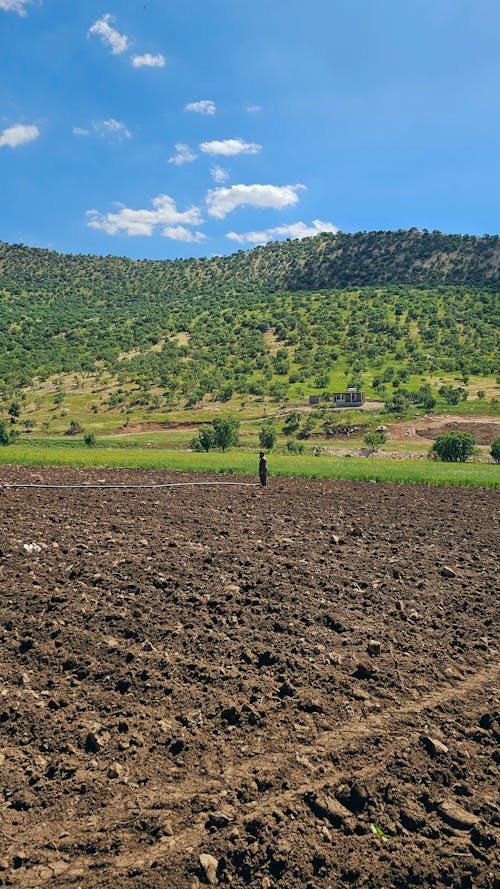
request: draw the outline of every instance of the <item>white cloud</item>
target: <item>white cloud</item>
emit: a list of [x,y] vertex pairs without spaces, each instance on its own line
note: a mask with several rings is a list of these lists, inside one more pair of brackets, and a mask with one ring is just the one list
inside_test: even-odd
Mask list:
[[246,106],[246,111],[249,113],[258,113],[262,111],[262,107],[258,105],[254,104],[250,104]]
[[229,178],[230,174],[227,170],[219,166],[216,166],[212,168],[211,167],[210,172],[214,181],[218,184],[222,184],[224,182]]
[[262,244],[284,237],[294,239],[299,239],[313,236],[323,232],[338,233],[339,228],[331,223],[318,220],[314,220],[311,225],[301,222],[279,226],[265,230],[259,231],[252,231],[245,233],[228,232],[226,236],[229,239],[241,244],[246,243],[250,243],[256,245]]
[[132,138],[131,134],[125,124],[113,118],[101,121],[92,121],[91,129],[74,126],[73,130],[73,134],[77,136],[87,136],[93,133],[101,137],[115,139],[119,141]]
[[5,129],[0,135],[0,147],[5,146],[15,148],[21,145],[25,144],[38,138],[40,134],[38,127],[31,125],[17,124]]
[[147,53],[142,55],[135,55],[131,57],[132,64],[134,68],[151,67],[164,68],[166,63],[163,54],[155,54]]
[[31,3],[33,0],[0,0],[0,9],[7,11],[15,12],[21,16],[26,16],[27,14],[25,7],[25,5]]
[[116,29],[111,26],[111,23],[115,21],[114,17],[108,13],[99,20],[94,23],[89,30],[88,34],[94,34],[99,36],[105,44],[111,48],[112,54],[117,55],[126,51],[129,45],[129,40],[127,36],[119,33]]
[[242,154],[255,154],[261,151],[262,146],[256,143],[248,143],[240,138],[233,138],[235,139],[217,140],[201,143],[199,147],[202,152],[212,155],[217,155],[232,156]]
[[167,226],[162,230],[162,235],[173,240],[191,243],[198,243],[205,240],[206,236],[199,231],[193,232],[180,225],[178,226]]
[[190,162],[194,161],[197,157],[190,149],[188,145],[181,143],[175,144],[176,154],[168,159],[168,163],[179,165]]
[[198,113],[211,116],[216,113],[216,107],[215,103],[211,100],[199,100],[201,101],[189,103],[184,106],[185,111]]
[[151,200],[154,210],[142,209],[136,210],[119,205],[118,212],[103,214],[96,210],[86,211],[89,218],[88,226],[94,229],[102,230],[111,235],[119,234],[133,236],[141,235],[146,236],[151,236],[158,226],[165,226],[163,233],[167,231],[169,227],[183,225],[195,226],[202,223],[199,207],[193,207],[183,212],[179,212],[173,199],[167,195],[161,194]]
[[298,189],[304,189],[304,185],[294,185],[280,186],[255,184],[251,185],[238,184],[227,188],[220,188],[211,190],[207,193],[206,200],[209,215],[221,219],[238,207],[250,206],[254,207],[280,209],[297,203],[299,199],[297,193]]
[[100,122],[93,122],[93,128],[99,135],[113,137],[121,141],[124,138],[129,139],[131,138],[131,134],[125,124],[115,119],[111,118]]

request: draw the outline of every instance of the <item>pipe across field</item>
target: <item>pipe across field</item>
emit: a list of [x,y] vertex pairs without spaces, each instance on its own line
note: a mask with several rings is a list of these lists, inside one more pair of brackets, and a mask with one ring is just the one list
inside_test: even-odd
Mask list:
[[10,483],[0,484],[0,490],[5,489],[72,489],[97,489],[101,490],[118,489],[151,489],[183,487],[204,486],[225,486],[248,487],[260,487],[258,483],[228,482],[210,482],[189,482],[167,483],[139,484],[49,484],[36,484]]

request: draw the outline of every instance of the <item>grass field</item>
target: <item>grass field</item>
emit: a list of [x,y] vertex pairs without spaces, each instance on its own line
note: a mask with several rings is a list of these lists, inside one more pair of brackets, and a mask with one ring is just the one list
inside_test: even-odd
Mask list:
[[[32,466],[64,466],[115,468],[144,468],[190,472],[212,472],[257,475],[257,453],[236,449],[225,452],[195,453],[185,450],[159,450],[140,447],[109,447],[102,445],[88,449],[80,441],[62,442],[21,442],[0,448],[0,464]],[[340,479],[379,482],[469,486],[500,489],[500,466],[481,463],[452,464],[434,461],[381,458],[343,458],[319,456],[270,454],[268,460],[271,479],[278,476]]]

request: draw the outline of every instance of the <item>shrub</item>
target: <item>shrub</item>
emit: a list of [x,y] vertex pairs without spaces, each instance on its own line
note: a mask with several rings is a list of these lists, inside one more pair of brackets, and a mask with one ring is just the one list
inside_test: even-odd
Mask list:
[[466,462],[467,458],[475,452],[475,441],[472,435],[467,432],[455,431],[439,435],[429,451],[429,456],[435,459],[439,459],[445,462]]
[[380,447],[387,442],[387,434],[384,432],[368,432],[364,438],[364,442],[373,453]]
[[197,452],[208,451],[215,446],[215,434],[213,426],[210,424],[203,424],[200,429],[199,435],[191,441],[190,446],[191,449]]
[[5,446],[10,444],[14,442],[18,436],[17,431],[10,428],[8,423],[4,420],[0,420],[0,444]]
[[97,441],[96,437],[94,433],[87,433],[83,438],[84,444],[88,447],[95,447],[97,443]]
[[80,434],[83,430],[80,424],[76,421],[72,420],[68,429],[64,431],[64,435],[69,436],[74,436]]
[[228,417],[217,417],[212,424],[205,424],[201,426],[199,435],[191,441],[190,446],[191,450],[198,452],[204,451],[208,452],[211,448],[218,447],[223,451],[228,447],[238,443],[239,437],[238,431],[239,427],[239,421],[230,416]]
[[496,463],[500,463],[500,436],[495,438],[491,445],[490,453],[492,457]]
[[300,424],[301,419],[301,415],[299,411],[294,410],[289,413],[286,418],[283,425],[282,430],[284,434],[290,434],[297,430]]
[[302,454],[304,451],[304,443],[292,440],[287,441],[287,448],[288,452],[298,454]]

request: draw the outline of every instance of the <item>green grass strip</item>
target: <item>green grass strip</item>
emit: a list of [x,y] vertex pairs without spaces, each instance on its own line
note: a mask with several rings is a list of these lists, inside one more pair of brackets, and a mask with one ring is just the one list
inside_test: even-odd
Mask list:
[[[225,453],[217,452],[199,454],[184,450],[157,450],[142,448],[111,448],[100,445],[94,448],[78,447],[76,442],[69,446],[18,443],[0,448],[0,464],[31,466],[64,466],[110,468],[143,468],[192,472],[212,472],[257,475],[258,453],[234,449]],[[500,465],[473,463],[457,464],[434,461],[378,458],[343,458],[303,455],[271,455],[267,455],[270,476],[343,479],[347,480],[440,485],[455,485],[499,489],[500,485]]]

